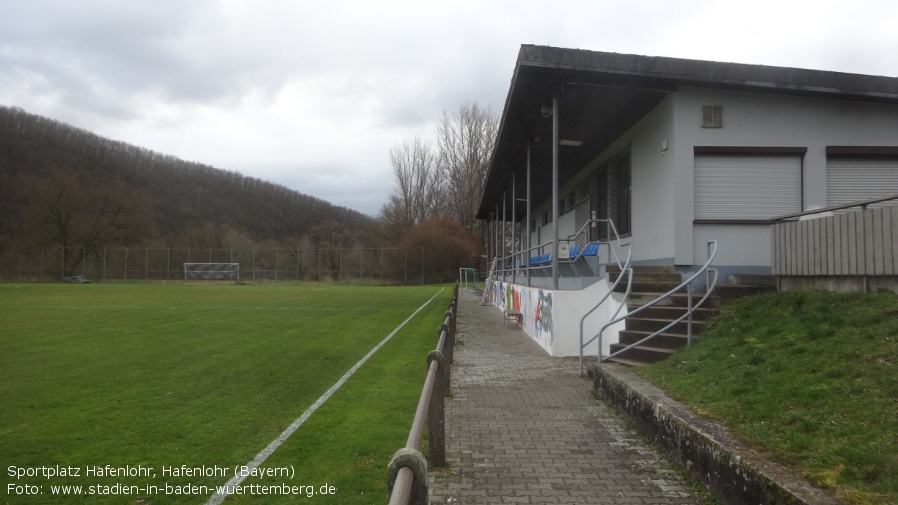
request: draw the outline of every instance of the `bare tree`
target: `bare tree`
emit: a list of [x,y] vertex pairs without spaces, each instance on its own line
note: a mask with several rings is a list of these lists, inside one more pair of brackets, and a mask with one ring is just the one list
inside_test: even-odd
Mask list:
[[438,165],[445,184],[445,212],[456,219],[467,229],[474,229],[477,224],[476,215],[492,153],[498,128],[499,118],[488,108],[483,108],[475,104],[467,103],[460,106],[457,111],[451,114],[445,111],[442,120],[437,129]]
[[430,144],[416,137],[413,142],[406,141],[393,147],[390,151],[390,159],[397,185],[386,204],[380,209],[379,218],[384,236],[390,243],[398,243],[410,229],[435,212],[438,206],[442,185],[434,151]]
[[119,184],[96,181],[86,184],[73,174],[57,173],[42,187],[35,192],[38,196],[34,210],[43,227],[46,242],[75,252],[66,258],[65,273],[73,272],[88,256],[107,246],[128,246],[140,244],[144,238],[152,236],[152,224],[148,218],[150,205],[148,201],[135,195],[131,195]]
[[343,224],[333,219],[327,219],[320,224],[313,227],[312,236],[330,267],[333,281],[340,280],[344,258],[349,254],[359,241],[359,233],[346,228]]

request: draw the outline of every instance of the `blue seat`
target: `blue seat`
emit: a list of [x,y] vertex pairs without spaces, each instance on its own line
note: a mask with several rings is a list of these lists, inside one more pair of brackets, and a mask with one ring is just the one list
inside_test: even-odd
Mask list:
[[581,247],[580,245],[573,245],[569,250],[569,259],[573,260],[577,258],[578,257],[580,253]]
[[598,255],[599,247],[600,242],[593,242],[588,244],[587,245],[582,256],[591,256],[593,257]]

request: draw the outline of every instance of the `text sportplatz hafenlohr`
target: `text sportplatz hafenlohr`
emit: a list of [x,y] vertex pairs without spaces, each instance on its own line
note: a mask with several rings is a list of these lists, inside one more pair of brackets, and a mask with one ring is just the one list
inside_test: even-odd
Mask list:
[[[253,467],[242,465],[227,467],[215,465],[150,467],[141,465],[133,466],[92,465],[82,466],[68,466],[62,465],[25,467],[10,465],[7,469],[7,476],[15,481],[7,484],[7,496],[21,496],[46,494],[79,496],[92,495],[214,495],[287,495],[311,497],[336,494],[338,488],[327,483],[316,485],[294,485],[283,482],[275,484],[257,482],[263,479],[274,478],[291,481],[295,475],[294,466],[268,467]],[[182,478],[236,478],[241,482],[235,484],[207,485],[182,482]],[[174,482],[133,484],[133,479],[160,479],[178,479]],[[127,479],[128,482],[116,481],[111,483],[109,479]],[[84,480],[98,479],[85,485]]]

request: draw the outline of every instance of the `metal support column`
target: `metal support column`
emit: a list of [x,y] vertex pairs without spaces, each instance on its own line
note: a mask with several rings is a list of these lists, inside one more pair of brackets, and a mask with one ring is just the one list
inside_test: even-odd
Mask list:
[[516,192],[515,188],[516,180],[516,174],[512,173],[512,214],[511,245],[512,249],[511,253],[512,275],[512,284],[516,283],[516,278],[518,255],[517,253],[520,249],[517,244],[517,235],[516,231],[517,226],[516,209]]
[[553,123],[552,168],[552,211],[553,221],[552,232],[553,236],[552,255],[552,286],[554,290],[558,289],[559,283],[558,279],[559,275],[558,261],[559,255],[559,215],[560,211],[559,206],[559,144],[560,140],[559,129],[559,100],[556,95],[553,99]]
[[526,182],[526,223],[525,227],[526,239],[526,249],[527,253],[524,258],[527,265],[527,286],[530,287],[531,283],[530,257],[533,253],[530,249],[532,246],[532,233],[530,228],[532,219],[531,212],[532,212],[531,199],[531,158],[530,145],[528,142],[527,149],[527,154],[526,167],[527,171]]
[[507,188],[503,189],[502,198],[502,217],[501,250],[503,281],[506,280],[505,277],[507,273],[506,265],[507,263],[507,252],[506,248],[507,242],[507,219],[506,215],[507,203]]

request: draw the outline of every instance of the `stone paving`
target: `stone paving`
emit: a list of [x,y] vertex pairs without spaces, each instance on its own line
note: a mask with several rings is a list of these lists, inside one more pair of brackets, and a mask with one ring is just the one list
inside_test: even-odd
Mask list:
[[611,410],[592,396],[591,381],[579,376],[577,359],[551,357],[523,331],[513,325],[504,326],[501,312],[493,306],[479,306],[479,296],[461,292],[451,398],[447,398],[447,469],[430,468],[430,504],[477,504],[526,503],[568,504],[698,504],[678,476],[653,448],[647,446],[621,422]]

